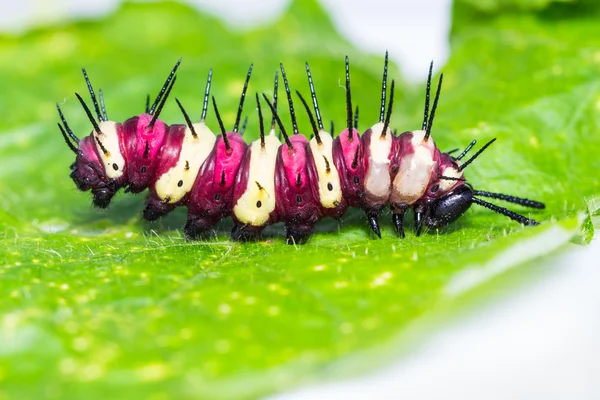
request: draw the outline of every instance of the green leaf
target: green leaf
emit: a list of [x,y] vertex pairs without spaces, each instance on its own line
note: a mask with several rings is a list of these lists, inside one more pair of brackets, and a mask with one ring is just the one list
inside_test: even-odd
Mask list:
[[[597,17],[593,12],[556,21],[550,13],[498,15],[479,20],[468,5],[456,4],[451,58],[445,69],[444,89],[432,137],[442,149],[462,147],[475,137],[482,143],[496,136],[499,140],[466,171],[470,182],[477,188],[544,200],[548,210],[530,214],[545,224],[528,230],[501,216],[475,207],[449,228],[416,237],[410,229],[405,240],[396,238],[390,223],[384,220],[383,240],[373,239],[359,211],[350,212],[340,229],[333,221],[322,221],[314,238],[305,246],[284,246],[279,225],[268,229],[265,241],[240,245],[227,240],[228,222],[221,224],[215,239],[201,242],[184,242],[180,232],[186,213],[181,209],[157,224],[146,224],[139,219],[144,196],[119,195],[107,212],[91,209],[89,195],[77,192],[67,174],[73,158],[56,129],[54,101],[59,100],[73,128],[81,137],[91,130],[72,93],[86,91],[78,68],[85,66],[95,86],[104,90],[109,117],[121,121],[143,110],[146,92],[156,93],[175,60],[184,56],[175,93],[195,119],[199,117],[206,74],[214,68],[213,90],[228,126],[232,123],[248,63],[255,65],[250,91],[269,91],[279,62],[284,61],[292,85],[306,92],[303,62],[309,60],[325,119],[334,118],[339,129],[344,121],[343,61],[347,53],[352,63],[353,96],[361,103],[361,131],[377,120],[382,56],[362,55],[335,32],[329,19],[315,3],[296,1],[278,21],[247,33],[233,33],[216,20],[177,3],[127,4],[108,18],[33,31],[23,36],[0,38],[0,74],[3,78],[0,129],[0,241],[0,396],[31,398],[158,398],[249,398],[316,379],[372,367],[386,360],[384,356],[353,362],[356,353],[393,355],[407,328],[415,319],[508,269],[559,249],[586,229],[583,240],[590,240],[592,229],[584,213],[597,211],[599,183],[597,178],[600,116],[600,47],[597,37]],[[401,131],[418,128],[424,88],[399,85],[393,124]],[[182,122],[176,106],[169,104],[162,117],[169,123]],[[248,105],[248,140],[258,137],[252,105]],[[396,66],[390,74],[401,82]],[[208,124],[215,127],[214,117],[209,113]],[[301,127],[308,132],[308,123],[303,117]]]

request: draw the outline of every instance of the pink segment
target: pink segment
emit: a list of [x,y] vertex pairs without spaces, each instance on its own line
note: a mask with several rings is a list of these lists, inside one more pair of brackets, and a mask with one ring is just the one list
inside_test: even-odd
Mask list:
[[158,165],[152,180],[152,185],[164,174],[178,163],[187,126],[185,125],[179,124],[170,126],[166,138],[165,142],[158,155]]
[[[346,166],[350,172],[358,171],[361,167],[360,165],[354,168],[352,166],[356,152],[356,149],[360,147],[361,142],[359,134],[357,130],[355,129],[352,130],[352,140],[350,140],[349,132],[347,128],[342,131],[338,137],[342,146],[343,154]],[[359,155],[359,165],[360,163],[360,153]]]
[[153,161],[159,152],[164,142],[168,127],[166,124],[159,120],[157,120],[153,127],[149,130],[149,125],[153,117],[151,114],[142,114],[138,117],[137,128],[137,156],[141,159],[144,155],[146,144],[148,141],[149,152],[148,158]]
[[[92,134],[81,139],[79,143],[79,149],[82,153],[84,158],[85,158],[91,163],[97,163],[98,165],[102,165],[99,158],[96,145],[94,142],[95,140]],[[102,166],[101,170],[104,171],[104,169]]]
[[230,147],[228,151],[221,135],[217,141],[215,146],[216,150],[216,156],[214,170],[214,184],[219,185],[221,181],[224,171],[225,181],[224,187],[230,187],[233,183],[235,179],[239,165],[246,150],[247,145],[245,143],[241,135],[234,132],[228,132],[227,135]]
[[308,141],[304,135],[294,135],[289,138],[292,145],[292,152],[285,142],[281,145],[281,154],[286,177],[291,187],[296,187],[297,177],[299,173],[301,177],[301,186],[303,187],[307,182],[306,170],[307,158],[306,148],[308,144]]

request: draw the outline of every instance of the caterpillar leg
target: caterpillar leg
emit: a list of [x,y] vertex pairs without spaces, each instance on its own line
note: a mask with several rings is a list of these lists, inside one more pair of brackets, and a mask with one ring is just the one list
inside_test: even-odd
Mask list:
[[235,241],[244,242],[257,240],[260,236],[264,226],[254,226],[242,224],[236,221],[233,228],[231,232],[231,239]]
[[183,230],[185,238],[189,240],[198,240],[207,238],[207,237],[214,226],[216,222],[211,219],[200,216],[188,215],[188,218],[184,227]]
[[175,204],[165,202],[151,195],[148,199],[146,206],[143,211],[143,218],[148,221],[155,221],[170,212],[175,208]]
[[424,221],[425,209],[423,206],[416,206],[414,209],[414,218],[415,232],[416,236],[420,236]]
[[108,207],[113,197],[116,193],[116,189],[112,187],[108,186],[109,187],[105,187],[97,189],[92,189],[93,199],[93,205],[99,208],[104,209]]
[[371,210],[366,212],[366,213],[371,230],[377,235],[377,237],[381,239],[381,235],[379,223],[379,216],[381,212],[381,210]]
[[392,220],[396,231],[400,238],[405,239],[404,222],[404,217],[407,207],[392,207]]
[[286,224],[286,244],[292,245],[297,244],[305,244],[311,237],[314,226],[310,225]]

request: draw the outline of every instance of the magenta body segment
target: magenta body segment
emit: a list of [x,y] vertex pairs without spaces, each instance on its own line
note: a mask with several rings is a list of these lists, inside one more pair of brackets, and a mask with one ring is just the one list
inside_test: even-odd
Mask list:
[[421,201],[432,201],[442,197],[458,188],[459,187],[465,185],[465,182],[460,180],[456,180],[441,179],[440,176],[444,176],[459,179],[463,179],[463,175],[462,171],[458,171],[458,162],[449,154],[441,152],[437,149],[436,161],[437,159],[436,169],[432,175],[426,191]]
[[247,146],[242,137],[237,133],[231,132],[227,134],[230,147],[227,151],[222,135],[218,137],[212,151],[201,167],[195,181],[192,189],[187,197],[188,215],[185,232],[188,237],[196,237],[213,228],[216,223],[231,214],[235,180],[241,165]]
[[151,221],[155,220],[165,215],[180,205],[185,204],[187,198],[185,197],[175,203],[170,203],[161,198],[157,193],[155,185],[158,179],[172,168],[177,165],[181,152],[187,126],[178,124],[169,127],[165,139],[165,141],[158,154],[158,165],[154,173],[149,186],[149,193],[145,210],[144,211],[144,218]]
[[213,181],[214,183],[227,188],[231,188],[235,181],[242,158],[245,153],[248,146],[245,142],[240,134],[236,132],[228,132],[227,135],[230,147],[229,151],[221,135],[215,145],[215,160]]
[[158,154],[165,141],[168,129],[167,124],[157,119],[153,127],[149,126],[153,116],[149,114],[142,114],[138,116],[131,118],[124,122],[123,126],[123,130],[125,149],[128,161],[128,178],[129,190],[134,193],[140,192],[147,188],[154,176],[158,163]]
[[350,137],[349,129],[345,129],[333,140],[333,162],[339,173],[343,196],[340,208],[344,210],[348,207],[362,207],[364,199],[364,183],[365,171],[363,163],[363,148],[358,130],[353,129]]
[[277,209],[278,219],[286,224],[288,238],[292,236],[294,241],[300,242],[312,232],[314,225],[320,218],[320,207],[316,182],[317,178],[313,159],[308,140],[302,135],[297,134],[290,137],[292,148],[283,142],[278,151],[275,172],[275,186],[277,201]]
[[80,151],[71,167],[72,171],[70,175],[79,190],[86,191],[106,183],[108,179],[107,179],[104,167],[99,158],[93,136],[89,135],[81,139],[79,143],[79,151]]

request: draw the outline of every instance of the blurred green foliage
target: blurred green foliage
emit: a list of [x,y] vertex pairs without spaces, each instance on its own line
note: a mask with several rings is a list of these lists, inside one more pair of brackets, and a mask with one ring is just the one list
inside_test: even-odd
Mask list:
[[[484,18],[465,0],[455,4],[451,59],[445,69],[444,88],[433,135],[441,149],[460,148],[474,138],[483,142],[497,136],[499,140],[468,170],[468,178],[475,187],[545,200],[549,209],[530,215],[547,223],[528,230],[501,216],[476,208],[446,230],[415,237],[410,230],[405,240],[398,239],[384,216],[383,240],[373,240],[359,212],[351,212],[340,229],[333,221],[323,221],[311,243],[301,247],[284,246],[280,227],[270,228],[264,242],[237,245],[227,240],[228,222],[223,223],[213,241],[185,243],[179,230],[185,216],[182,210],[154,225],[139,220],[144,196],[119,195],[107,212],[90,208],[88,195],[77,192],[67,174],[72,157],[57,131],[54,101],[59,100],[75,132],[84,135],[91,130],[72,93],[86,91],[79,68],[85,66],[95,86],[104,90],[109,117],[120,121],[142,111],[146,92],[156,93],[176,59],[184,57],[174,93],[197,120],[208,68],[214,68],[213,90],[228,126],[232,125],[245,71],[251,61],[255,66],[250,91],[271,91],[273,73],[283,61],[293,87],[307,93],[303,62],[310,61],[324,117],[344,125],[344,55],[351,58],[353,95],[361,107],[361,131],[376,120],[383,57],[361,54],[338,35],[322,10],[314,2],[295,1],[278,21],[245,33],[232,33],[217,20],[175,3],[125,4],[117,13],[99,21],[79,22],[0,39],[0,75],[3,81],[0,128],[0,298],[0,398],[207,398],[252,397],[334,374],[332,366],[346,363],[346,357],[368,349],[351,370],[382,364],[385,358],[368,351],[393,343],[411,322],[447,299],[447,289],[464,270],[483,270],[517,244],[527,242],[533,256],[553,251],[579,231],[574,215],[588,208],[588,200],[599,193],[597,149],[600,145],[600,45],[595,12],[567,14],[560,20],[548,11],[489,15]],[[397,93],[393,125],[401,131],[418,128],[424,88],[401,83]],[[182,122],[176,106],[170,101],[162,116],[169,123]],[[258,136],[251,97],[245,111],[250,117],[248,140]],[[507,267],[518,264],[524,259],[509,259]],[[401,82],[397,67],[390,74]],[[211,111],[207,123],[216,129]],[[301,127],[308,132],[308,123],[303,117]]]

